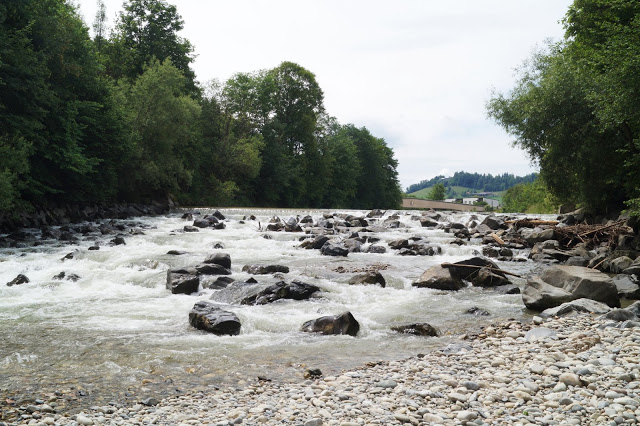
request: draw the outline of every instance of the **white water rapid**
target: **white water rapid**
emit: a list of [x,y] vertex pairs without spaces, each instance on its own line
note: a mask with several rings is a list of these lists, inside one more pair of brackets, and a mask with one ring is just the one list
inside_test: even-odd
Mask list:
[[[114,237],[91,234],[70,245],[48,239],[40,245],[24,244],[0,250],[0,395],[24,395],[56,391],[98,401],[138,399],[150,394],[162,396],[222,384],[241,384],[261,376],[284,381],[300,378],[307,367],[319,368],[327,375],[371,361],[400,358],[443,347],[467,329],[505,318],[521,318],[527,315],[519,295],[508,295],[471,287],[454,293],[410,286],[413,280],[432,265],[466,259],[482,251],[478,241],[462,246],[450,244],[454,237],[444,231],[424,228],[406,211],[397,212],[405,227],[376,234],[384,247],[388,241],[417,235],[442,248],[441,256],[400,256],[389,248],[385,254],[351,253],[345,258],[322,256],[319,250],[298,249],[300,233],[259,231],[258,221],[264,229],[270,218],[311,215],[315,220],[327,211],[259,210],[220,209],[227,218],[224,230],[202,229],[196,233],[174,232],[192,223],[181,219],[181,213],[123,221],[143,230],[144,235],[125,234],[126,245],[110,246],[107,241]],[[203,290],[196,295],[174,295],[165,288],[167,269],[201,263],[209,253],[229,253],[232,261],[232,278],[243,281],[251,276],[241,271],[245,264],[280,264],[291,268],[284,278],[287,283],[295,279],[318,286],[324,291],[308,301],[283,301],[261,306],[227,305],[241,320],[241,335],[220,337],[191,328],[187,316],[196,301],[209,299],[224,290]],[[325,315],[338,314],[349,310],[361,325],[358,337],[312,335],[298,331],[303,322]],[[389,265],[381,271],[388,286],[346,284],[355,273],[336,273],[335,268],[360,268],[375,264]],[[389,326],[410,322],[427,322],[439,328],[444,336],[430,339],[393,333]],[[500,268],[525,275],[535,266],[530,262],[498,262]],[[471,213],[445,214],[441,221],[468,223]],[[464,313],[474,305],[491,312],[491,316],[479,317]],[[31,282],[10,287],[5,285],[21,273]],[[61,272],[79,275],[78,281],[52,279]],[[277,279],[270,276],[255,276],[262,283],[275,283]],[[188,252],[180,257],[166,254],[170,249]],[[258,220],[241,222],[242,217],[253,214]],[[100,250],[87,248],[100,240]],[[368,212],[347,211],[361,217]],[[69,253],[74,253],[73,259],[61,260]],[[219,242],[224,249],[214,249]]]

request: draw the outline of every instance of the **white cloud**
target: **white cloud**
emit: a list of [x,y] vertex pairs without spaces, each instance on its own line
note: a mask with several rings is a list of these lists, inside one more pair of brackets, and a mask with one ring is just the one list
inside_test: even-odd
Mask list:
[[[399,164],[399,176],[403,187],[437,175],[443,169],[493,174],[507,172],[518,174],[529,174],[533,169],[522,151],[511,147],[508,136],[486,117],[484,105],[489,98],[491,89],[508,90],[514,83],[514,69],[528,57],[535,46],[549,37],[560,38],[563,32],[560,22],[572,0],[460,0],[448,2],[429,0],[400,0],[393,3],[377,0],[269,0],[236,0],[232,2],[210,2],[187,0],[168,0],[176,5],[185,22],[184,36],[195,46],[197,56],[194,67],[199,80],[204,82],[212,78],[225,80],[235,73],[274,67],[286,60],[298,63],[314,73],[325,94],[325,108],[341,122],[368,127],[375,136],[383,137],[394,150]],[[81,12],[92,21],[95,14],[95,0],[79,0]],[[120,0],[105,0],[111,26],[121,5]]]

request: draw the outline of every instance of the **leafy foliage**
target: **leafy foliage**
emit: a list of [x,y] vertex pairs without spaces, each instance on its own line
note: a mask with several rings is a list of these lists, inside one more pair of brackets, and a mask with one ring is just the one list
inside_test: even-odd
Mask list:
[[507,94],[495,94],[488,104],[489,115],[515,137],[514,144],[524,149],[541,168],[541,175],[550,191],[562,202],[573,202],[593,210],[620,209],[626,200],[633,205],[633,199],[640,197],[640,117],[637,93],[640,86],[637,64],[640,59],[640,3],[629,0],[575,0],[565,18],[566,37],[562,42],[548,45],[546,50],[537,52],[521,70],[520,79],[514,89]]
[[502,201],[502,212],[525,213],[535,213],[540,214],[557,212],[557,203],[547,189],[541,178],[537,178],[534,182],[515,185],[514,187],[507,189]]
[[435,184],[431,190],[429,195],[429,199],[434,200],[444,200],[445,198],[445,187],[443,183],[439,182]]
[[222,84],[213,82],[204,88],[198,86],[191,67],[193,47],[179,35],[184,24],[175,7],[164,0],[127,0],[111,35],[107,36],[105,3],[99,0],[92,41],[70,0],[23,0],[0,3],[0,214],[60,203],[91,203],[107,201],[149,201],[170,195],[187,204],[224,204],[333,207],[397,207],[400,201],[395,158],[385,141],[370,134],[367,129],[339,123],[324,111],[323,93],[312,72],[290,61],[272,69],[238,74]]

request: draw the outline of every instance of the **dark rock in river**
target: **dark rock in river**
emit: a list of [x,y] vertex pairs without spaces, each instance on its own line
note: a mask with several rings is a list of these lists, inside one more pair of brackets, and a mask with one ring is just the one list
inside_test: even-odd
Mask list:
[[355,337],[359,331],[360,325],[350,312],[346,312],[336,316],[326,316],[305,322],[301,327],[301,331],[305,332],[320,333],[326,335],[350,335]]
[[81,277],[76,274],[71,273],[67,275],[64,271],[63,271],[58,274],[52,277],[52,279],[57,280],[61,280],[66,278],[66,280],[74,282],[77,282],[80,278]]
[[435,327],[427,323],[414,323],[410,324],[395,326],[391,327],[392,330],[399,333],[410,334],[420,336],[429,336],[436,337],[441,334],[439,330]]
[[28,283],[31,281],[25,275],[21,274],[19,274],[11,281],[6,283],[7,286],[11,286],[18,285],[26,283]]
[[432,228],[437,226],[438,224],[438,222],[426,217],[424,217],[420,219],[420,223],[422,227]]
[[320,290],[317,286],[298,281],[294,281],[289,284],[283,281],[282,281],[270,286],[256,294],[245,298],[240,303],[244,305],[264,305],[282,299],[305,300],[311,297],[311,295]]
[[348,255],[349,251],[345,248],[339,246],[328,242],[322,246],[321,250],[321,254],[328,256],[342,257],[346,257]]
[[110,243],[117,246],[118,245],[126,245],[125,239],[121,236],[116,236],[115,238],[110,241]]
[[369,272],[354,276],[349,280],[349,284],[377,284],[381,286],[381,287],[385,287],[386,283],[385,279],[380,272]]
[[198,291],[199,283],[199,278],[195,269],[191,268],[186,268],[184,269],[175,269],[167,271],[167,277],[166,288],[171,290],[172,294],[191,294]]
[[264,275],[278,273],[289,273],[289,268],[285,266],[277,265],[246,265],[242,267],[242,271],[254,275]]
[[213,214],[212,212],[212,216],[222,221],[223,220],[227,219],[226,218],[219,210],[216,210]]
[[436,265],[425,271],[417,280],[412,283],[412,286],[419,287],[423,287],[441,290],[458,290],[465,287],[464,282],[459,278],[453,275],[450,270],[439,265]]
[[212,289],[222,289],[228,287],[232,283],[236,281],[234,279],[227,276],[218,276],[215,280],[211,281],[205,277],[201,279],[201,281],[203,288]]
[[223,268],[231,269],[231,259],[229,254],[225,253],[218,253],[207,256],[204,262],[206,264],[215,264],[225,267]]
[[241,324],[238,318],[234,313],[226,311],[215,305],[206,301],[200,301],[195,304],[193,308],[189,313],[189,322],[193,327],[218,335],[238,335],[240,332]]
[[197,273],[201,275],[230,275],[231,271],[223,266],[218,264],[210,263],[206,263],[195,266]]
[[490,312],[487,311],[478,307],[474,306],[466,310],[465,313],[477,316],[491,316]]
[[522,295],[524,304],[530,309],[537,310],[542,310],[555,307],[570,301],[585,298],[605,303],[612,307],[620,307],[620,301],[616,287],[612,279],[604,273],[591,269],[582,267],[561,265],[551,267],[543,273],[542,277],[534,277],[527,282]]
[[210,222],[207,219],[203,218],[198,218],[194,220],[193,225],[195,227],[202,228],[206,228],[210,226]]
[[193,232],[199,232],[199,230],[197,227],[193,226],[186,225],[183,227],[183,231],[188,233]]
[[462,280],[470,281],[474,286],[483,287],[493,287],[511,284],[511,281],[506,278],[499,270],[498,266],[490,260],[480,257],[475,257],[470,259],[447,265],[452,275]]
[[367,248],[366,252],[369,253],[381,254],[386,253],[386,248],[382,246],[376,245],[371,245]]
[[187,253],[186,251],[176,250],[171,250],[166,253],[169,255],[183,255]]

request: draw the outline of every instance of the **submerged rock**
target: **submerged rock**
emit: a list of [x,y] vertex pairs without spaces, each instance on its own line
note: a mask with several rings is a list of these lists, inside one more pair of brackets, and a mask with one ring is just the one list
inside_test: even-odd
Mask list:
[[289,268],[285,266],[279,265],[245,265],[242,269],[242,271],[254,275],[264,275],[278,273],[289,273]]
[[218,335],[238,335],[240,332],[241,324],[238,318],[234,313],[226,311],[217,306],[212,303],[205,301],[200,301],[195,304],[193,308],[189,313],[189,322],[193,327]]
[[439,330],[435,327],[427,323],[413,323],[409,324],[394,326],[390,329],[399,333],[410,334],[420,336],[431,336],[435,337],[441,334]]
[[342,335],[347,334],[355,337],[359,331],[360,325],[350,312],[346,312],[335,316],[325,316],[305,322],[301,327],[301,331],[306,332],[320,333],[326,335]]

